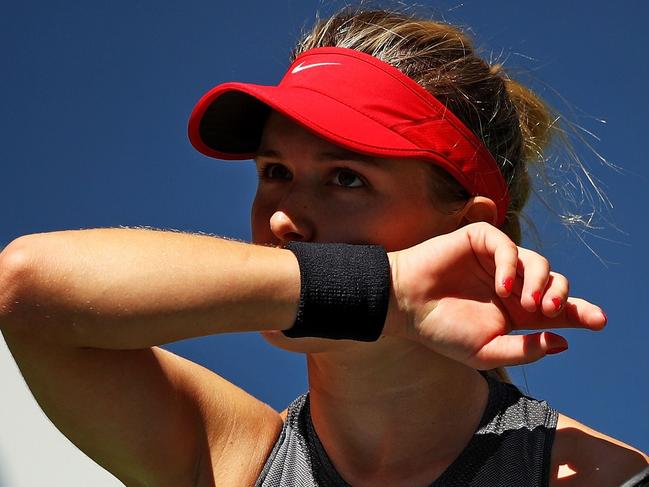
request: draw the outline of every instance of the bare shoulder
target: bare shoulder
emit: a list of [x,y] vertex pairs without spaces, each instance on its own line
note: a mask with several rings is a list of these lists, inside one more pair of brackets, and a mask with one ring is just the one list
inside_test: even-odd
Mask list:
[[197,474],[197,485],[203,487],[221,486],[226,487],[240,487],[254,484],[262,469],[268,456],[282,429],[283,421],[278,412],[242,389],[209,370],[189,361],[185,361],[188,373],[184,384],[185,392],[189,394],[196,408],[200,421],[204,426],[203,451]]
[[593,487],[618,486],[638,472],[649,465],[649,457],[633,447],[593,429],[563,414],[559,414],[555,439],[552,451],[550,486],[572,487],[587,485]]
[[280,416],[283,422],[285,422],[287,418],[288,410],[288,408],[284,410],[280,413]]

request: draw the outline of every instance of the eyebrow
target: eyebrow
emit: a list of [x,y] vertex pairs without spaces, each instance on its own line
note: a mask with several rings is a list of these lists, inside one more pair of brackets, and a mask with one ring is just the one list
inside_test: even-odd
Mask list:
[[[316,157],[318,161],[351,161],[373,166],[379,166],[380,164],[379,160],[374,157],[361,154],[345,149],[338,149],[336,150],[329,150],[318,153]],[[259,151],[255,154],[254,159],[260,157],[277,158],[281,158],[282,156],[281,152],[273,149],[265,149]]]

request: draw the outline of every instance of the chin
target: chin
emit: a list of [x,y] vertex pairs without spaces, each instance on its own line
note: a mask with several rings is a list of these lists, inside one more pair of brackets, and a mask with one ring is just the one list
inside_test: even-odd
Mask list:
[[261,336],[272,345],[287,351],[299,353],[313,353],[338,352],[358,346],[358,342],[350,340],[335,340],[319,338],[291,338],[286,336],[280,331],[261,331]]

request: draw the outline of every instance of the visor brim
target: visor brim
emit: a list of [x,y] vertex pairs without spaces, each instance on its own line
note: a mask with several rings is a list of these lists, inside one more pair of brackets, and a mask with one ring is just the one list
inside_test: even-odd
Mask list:
[[248,159],[254,157],[260,143],[265,122],[272,109],[279,112],[329,142],[360,153],[382,157],[420,157],[425,153],[419,147],[366,115],[324,94],[304,88],[267,86],[241,83],[225,83],[214,88],[198,102],[191,115],[189,125],[189,137],[192,144],[198,151],[208,156],[228,160]]

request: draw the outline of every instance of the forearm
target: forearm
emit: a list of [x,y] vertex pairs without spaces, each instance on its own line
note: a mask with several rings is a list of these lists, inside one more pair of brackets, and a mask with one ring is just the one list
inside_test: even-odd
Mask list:
[[298,264],[290,251],[241,243],[205,236],[135,229],[98,229],[58,232],[26,236],[14,241],[0,254],[0,327],[20,333],[37,333],[44,337],[77,346],[118,349],[144,348],[187,338],[227,332],[287,329],[293,324],[299,299],[300,281]]

